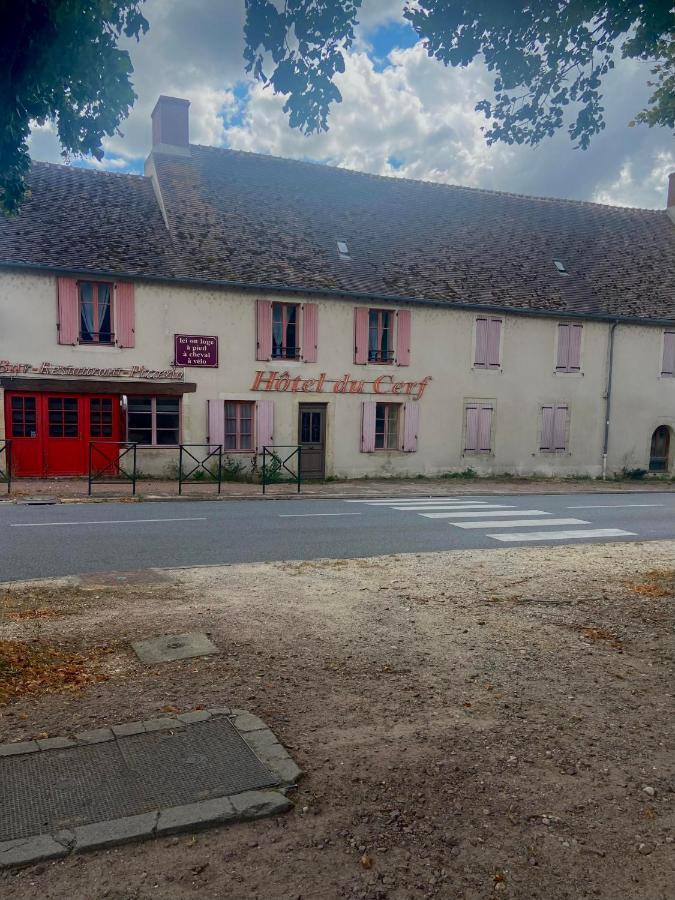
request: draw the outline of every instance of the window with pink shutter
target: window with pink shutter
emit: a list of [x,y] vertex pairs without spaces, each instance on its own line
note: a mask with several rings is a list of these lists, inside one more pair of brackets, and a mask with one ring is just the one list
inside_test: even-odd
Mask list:
[[566,451],[567,447],[568,435],[569,410],[567,404],[552,404],[541,406],[541,429],[540,452],[557,452]]
[[264,446],[273,446],[273,433],[274,405],[272,400],[257,400],[256,405],[256,451],[261,454]]
[[256,305],[256,360],[269,361],[272,355],[272,306],[271,302],[258,299]]
[[464,452],[481,453],[492,453],[492,430],[493,404],[489,401],[468,402],[465,407],[465,431]]
[[495,369],[499,368],[501,363],[500,356],[501,335],[502,319],[493,317],[479,316],[476,320],[476,329],[474,363],[475,368]]
[[79,337],[79,310],[78,287],[76,279],[64,277],[57,278],[58,304],[58,344],[76,345]]
[[223,445],[224,433],[224,402],[221,400],[207,400],[207,418],[208,442],[212,449],[219,445]]
[[369,309],[361,307],[354,307],[354,362],[357,364],[367,364],[369,356],[368,350],[369,330]]
[[117,345],[122,348],[133,348],[135,344],[135,313],[134,284],[127,282],[117,283],[115,294],[115,312],[116,330],[115,338]]
[[675,376],[675,330],[671,331],[668,330],[664,332],[662,368],[661,375],[671,377]]
[[361,451],[361,452],[368,453],[374,452],[375,448],[376,434],[376,402],[366,401],[362,403]]
[[419,403],[415,402],[408,402],[404,404],[404,410],[403,414],[404,420],[403,430],[402,449],[405,452],[416,452],[418,443],[419,417]]
[[303,322],[302,355],[305,362],[316,362],[318,351],[318,308],[317,304],[305,303],[302,310]]
[[411,321],[411,310],[399,310],[397,314],[396,355],[396,364],[399,366],[410,366]]
[[581,349],[582,325],[567,323],[559,323],[558,328],[558,346],[556,370],[559,372],[579,372],[581,368]]

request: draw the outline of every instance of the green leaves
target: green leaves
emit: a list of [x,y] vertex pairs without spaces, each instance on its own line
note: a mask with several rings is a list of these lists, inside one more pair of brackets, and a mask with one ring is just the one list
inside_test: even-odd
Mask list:
[[[401,0],[405,17],[422,40],[428,54],[446,65],[465,67],[480,57],[495,76],[493,100],[481,99],[475,107],[489,120],[484,132],[488,145],[496,141],[535,145],[566,125],[570,138],[583,149],[605,127],[601,80],[614,65],[619,45],[622,56],[655,61],[652,71],[654,91],[648,108],[637,115],[636,121],[673,127],[675,112],[675,8],[672,0],[540,0],[536,3],[509,4],[496,0]],[[330,104],[342,99],[333,82],[334,75],[344,71],[344,52],[352,43],[361,0],[287,0],[281,12],[270,0],[246,0],[247,17],[245,26],[247,71],[285,97],[289,123],[307,134],[327,129]]]
[[65,155],[92,155],[99,160],[103,155],[102,138],[116,133],[121,120],[127,116],[136,97],[129,79],[133,69],[128,53],[119,49],[117,43],[121,35],[138,38],[148,30],[148,23],[141,12],[143,0],[25,0],[19,3],[4,3],[0,15],[0,57],[3,61],[0,77],[0,210],[7,214],[16,213],[27,191],[24,178],[30,164],[28,149],[31,122],[54,122]]
[[329,109],[332,103],[341,101],[342,97],[333,80],[335,75],[345,71],[344,51],[351,46],[361,0],[287,0],[281,13],[270,0],[246,0],[245,48],[246,70],[253,73],[254,77],[286,97],[284,108],[289,117],[289,124],[307,134],[327,130]]

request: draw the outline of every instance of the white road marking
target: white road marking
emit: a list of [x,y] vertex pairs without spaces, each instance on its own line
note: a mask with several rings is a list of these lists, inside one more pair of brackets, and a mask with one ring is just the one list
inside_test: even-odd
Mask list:
[[624,504],[598,505],[568,506],[567,509],[586,509],[607,508],[611,509],[618,508],[645,507],[660,507],[665,504],[649,503],[645,503],[643,504],[639,503],[637,504]]
[[10,527],[43,527],[66,526],[85,526],[89,525],[130,524],[151,523],[189,521],[206,521],[208,517],[176,517],[174,518],[159,518],[120,520],[80,521],[52,522],[24,523],[10,523]]
[[[449,522],[448,524],[460,528],[467,529],[490,528],[510,528],[522,526],[541,526],[543,520],[539,519],[510,519],[512,520],[469,522],[458,523]],[[589,521],[573,518],[545,519],[547,526],[554,525],[558,526],[563,525],[573,525],[590,524]]]
[[349,499],[342,501],[349,503],[363,503],[371,505],[384,505],[393,504],[412,503],[456,501],[463,502],[464,498],[448,497],[426,498],[428,497],[418,497],[414,498],[377,499]]
[[501,534],[490,534],[486,536],[496,540],[513,542],[530,541],[563,540],[572,539],[629,536],[636,536],[635,533],[618,529],[607,528],[609,529],[566,530],[549,532],[548,531]]
[[528,510],[508,509],[506,510],[480,510],[453,512],[439,512],[419,513],[421,516],[434,519],[441,518],[449,519],[460,518],[489,518],[495,516],[548,516],[552,514],[538,510]]
[[346,512],[344,513],[327,513],[305,514],[279,514],[279,517],[313,517],[336,516],[358,516],[362,514],[358,512]]
[[462,510],[482,509],[503,508],[513,508],[506,504],[471,503],[461,504],[429,504],[422,506],[409,506],[405,507],[397,506],[388,508],[401,511],[429,511]]

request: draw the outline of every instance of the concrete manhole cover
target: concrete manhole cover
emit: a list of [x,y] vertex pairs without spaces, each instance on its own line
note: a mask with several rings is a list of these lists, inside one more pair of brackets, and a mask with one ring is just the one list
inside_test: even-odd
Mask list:
[[219,652],[217,648],[205,633],[194,633],[175,634],[132,643],[132,648],[142,662],[152,664],[208,655]]
[[293,806],[283,793],[302,773],[262,720],[245,711],[219,708],[118,725],[63,738],[0,745],[0,867],[23,864],[66,855],[74,850],[102,848],[129,841],[283,812]]

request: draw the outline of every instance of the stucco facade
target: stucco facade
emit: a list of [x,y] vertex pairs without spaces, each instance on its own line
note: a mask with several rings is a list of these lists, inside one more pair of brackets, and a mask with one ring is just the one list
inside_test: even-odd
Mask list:
[[[349,296],[312,296],[318,312],[317,362],[289,359],[256,360],[256,300],[302,304],[309,299],[298,294],[264,293],[139,279],[135,284],[135,347],[58,344],[56,276],[47,272],[24,272],[8,268],[0,272],[0,433],[10,437],[4,422],[4,392],[12,391],[16,365],[26,364],[37,369],[45,362],[79,368],[129,368],[136,365],[161,372],[173,366],[175,334],[212,335],[219,337],[219,367],[183,369],[183,379],[197,388],[180,396],[180,438],[183,443],[222,442],[208,432],[207,401],[273,401],[273,444],[297,445],[300,403],[325,404],[325,475],[330,476],[434,475],[471,468],[480,473],[602,475],[611,322],[574,318],[581,329],[580,372],[558,371],[558,325],[571,320],[548,315],[495,314],[501,319],[499,365],[488,370],[474,366],[477,311],[422,303],[411,304],[410,365],[354,363],[354,307],[402,309],[401,305],[361,301]],[[651,439],[655,428],[665,425],[675,433],[675,378],[662,375],[664,326],[619,323],[614,334],[612,398],[607,461],[608,474],[627,468],[649,468]],[[362,450],[363,402],[412,403],[419,407],[416,450]],[[492,409],[488,449],[466,450],[467,404],[485,401]],[[558,404],[568,407],[564,450],[541,451],[542,408]],[[139,468],[156,474],[176,467],[177,450],[168,448],[139,450]],[[335,392],[344,376],[363,384],[360,392]],[[44,377],[23,371],[21,384],[32,383],[39,390]],[[99,383],[102,394],[112,379],[83,375],[80,380]],[[253,451],[228,452],[249,466]],[[146,384],[149,396],[164,384],[161,379]],[[666,469],[673,473],[673,439]],[[124,379],[115,379],[116,390],[122,397]]]

